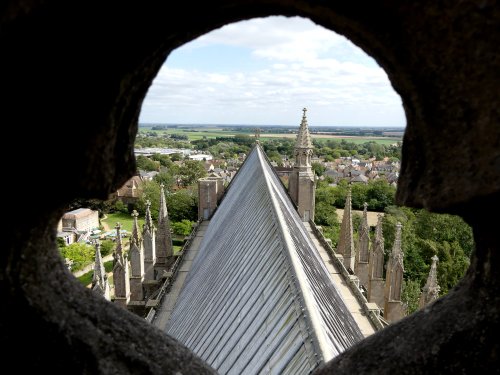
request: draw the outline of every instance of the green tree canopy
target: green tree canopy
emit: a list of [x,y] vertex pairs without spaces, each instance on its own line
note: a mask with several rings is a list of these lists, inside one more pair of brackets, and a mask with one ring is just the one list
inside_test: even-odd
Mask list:
[[194,160],[185,160],[180,168],[179,167],[179,172],[181,179],[182,186],[186,187],[197,183],[197,180],[206,176],[207,174],[203,162]]

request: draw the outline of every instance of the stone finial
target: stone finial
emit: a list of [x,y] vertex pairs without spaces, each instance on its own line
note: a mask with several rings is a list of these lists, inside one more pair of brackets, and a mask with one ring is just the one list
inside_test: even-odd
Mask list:
[[423,288],[419,303],[419,307],[421,308],[427,305],[439,297],[440,287],[438,284],[437,275],[437,263],[439,260],[435,254],[432,258],[432,262],[428,277],[425,285]]
[[160,197],[159,210],[158,223],[166,218],[168,218],[168,213],[166,203],[164,188],[164,183],[160,184]]
[[297,137],[295,148],[304,149],[311,149],[313,148],[307,122],[306,113],[307,109],[305,107],[303,110],[303,115]]
[[131,239],[131,243],[135,243],[138,247],[139,246],[140,240],[139,236],[138,217],[139,215],[137,211],[135,210],[134,209],[131,215],[133,218],[133,225]]
[[115,226],[116,232],[116,243],[117,243],[115,251],[119,256],[123,256],[122,242],[121,237],[121,227],[122,227],[121,223],[117,222]]
[[363,217],[360,224],[358,231],[358,239],[356,252],[355,273],[358,276],[360,284],[366,287],[369,281],[369,253],[370,237],[369,233],[370,231],[368,223],[367,210],[368,205],[365,201],[364,206]]
[[158,219],[155,238],[156,254],[156,266],[158,270],[166,269],[167,259],[173,255],[173,250],[172,239],[169,221],[164,189],[164,185],[162,183],[160,186],[160,203]]
[[340,232],[339,241],[337,248],[337,252],[344,256],[344,263],[345,267],[349,270],[354,271],[355,261],[355,252],[353,236],[352,213],[351,192],[351,188],[349,185],[346,200]]
[[150,200],[146,200],[145,222],[144,225],[144,233],[147,229],[151,234],[153,231],[154,226],[153,222],[150,209],[151,205],[151,201]]
[[372,243],[371,265],[370,267],[371,271],[370,273],[370,277],[375,279],[379,279],[383,278],[384,264],[385,249],[384,248],[384,241],[382,225],[382,215],[379,214],[374,237]]
[[401,246],[401,239],[402,225],[399,221],[396,225],[396,233],[391,255],[387,263],[386,286],[387,291],[386,298],[389,301],[400,301],[404,268],[403,259],[403,254]]
[[94,271],[91,288],[92,290],[97,292],[101,295],[107,300],[110,300],[110,290],[104,265],[101,254],[99,241],[96,241],[94,245],[95,247],[95,258]]

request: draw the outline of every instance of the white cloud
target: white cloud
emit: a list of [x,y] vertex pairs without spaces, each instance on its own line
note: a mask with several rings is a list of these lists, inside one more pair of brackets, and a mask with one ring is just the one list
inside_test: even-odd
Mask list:
[[343,125],[405,125],[400,99],[391,87],[386,74],[375,62],[343,37],[316,25],[308,20],[297,18],[271,17],[231,24],[203,36],[179,49],[176,53],[210,47],[216,49],[220,45],[251,49],[250,54],[261,61],[260,69],[237,68],[226,72],[218,66],[195,70],[171,68],[167,61],[160,71],[145,101],[140,120],[146,122],[280,124],[292,124],[300,122],[300,110],[305,106],[309,107],[308,117],[311,125]]

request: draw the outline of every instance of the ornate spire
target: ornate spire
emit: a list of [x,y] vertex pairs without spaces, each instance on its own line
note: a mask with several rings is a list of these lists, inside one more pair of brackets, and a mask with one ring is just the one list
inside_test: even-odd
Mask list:
[[164,190],[164,186],[163,182],[160,186],[160,197],[159,210],[158,223],[166,218],[168,218],[168,213],[167,209],[165,195]]
[[341,227],[339,242],[337,248],[337,252],[344,256],[344,266],[349,270],[354,271],[355,255],[355,251],[353,237],[352,213],[351,200],[351,189],[349,185],[348,189]]
[[143,229],[143,233],[144,232],[147,230],[151,233],[153,233],[153,230],[154,226],[152,218],[150,209],[151,205],[151,201],[150,200],[146,200],[146,204],[145,221]]
[[154,227],[150,209],[151,203],[148,199],[146,205],[145,222],[143,228],[143,239],[142,243],[144,251],[143,254],[144,258],[144,262],[145,278],[148,280],[155,280],[155,272],[154,268],[156,261],[155,227]]
[[395,238],[392,250],[392,254],[391,255],[393,259],[399,262],[403,262],[403,255],[401,247],[401,237],[402,225],[399,221],[396,225],[396,229]]
[[367,204],[365,201],[364,206],[363,217],[360,224],[358,231],[358,237],[355,260],[355,273],[358,277],[360,285],[367,287],[369,282],[369,244],[370,246],[369,228],[367,214]]
[[376,228],[375,232],[375,236],[372,243],[371,266],[371,270],[370,275],[371,278],[379,279],[383,279],[384,261],[385,252],[384,245],[384,240],[382,226],[382,215],[379,214]]
[[144,290],[142,284],[144,280],[144,268],[145,264],[142,243],[139,238],[139,232],[137,218],[139,214],[135,210],[131,213],[134,220],[131,238],[129,254],[130,260],[130,282],[131,300],[136,301],[142,301],[144,297]]
[[138,212],[135,210],[134,209],[131,215],[133,218],[133,225],[131,239],[131,244],[133,243],[137,246],[139,246],[140,242],[139,234],[138,219]]
[[160,186],[160,203],[158,219],[155,242],[156,246],[156,268],[164,270],[166,270],[167,266],[167,259],[173,255],[173,248],[172,241],[165,196],[164,190],[164,186],[162,183]]
[[109,290],[109,284],[107,280],[107,277],[102,259],[100,248],[100,244],[98,240],[95,243],[95,258],[94,271],[91,288],[93,290],[104,296],[104,298],[108,300],[110,299]]
[[115,251],[117,255],[123,258],[123,253],[121,237],[121,225],[118,221],[115,226],[116,232],[116,243],[117,243]]
[[316,178],[312,168],[311,160],[313,153],[313,149],[307,123],[306,114],[307,109],[304,107],[302,121],[298,133],[294,150],[295,161],[292,173],[290,175],[288,189],[290,197],[297,207],[297,210],[303,222],[307,222],[314,219],[315,203],[315,194]]
[[314,148],[313,147],[310,136],[306,115],[307,109],[303,107],[303,115],[298,134],[296,142],[295,148],[310,149]]
[[401,247],[401,233],[402,225],[398,222],[396,225],[396,233],[391,255],[388,261],[387,266],[386,284],[388,289],[388,293],[386,298],[390,301],[400,301],[401,295],[403,274],[404,270],[403,259],[403,255]]
[[130,296],[130,286],[128,264],[128,258],[123,252],[121,237],[121,224],[117,223],[115,227],[116,229],[116,239],[117,245],[114,253],[113,272],[113,276],[115,296],[115,302],[123,306],[124,307],[128,304]]
[[423,288],[419,303],[419,307],[421,308],[425,306],[435,300],[439,297],[440,287],[438,284],[437,275],[437,266],[438,258],[435,254],[432,258],[432,262],[429,274],[425,285]]
[[358,261],[362,263],[368,263],[369,259],[369,230],[367,214],[367,209],[368,205],[366,202],[364,203],[363,218],[361,222],[358,233],[359,234],[358,247]]

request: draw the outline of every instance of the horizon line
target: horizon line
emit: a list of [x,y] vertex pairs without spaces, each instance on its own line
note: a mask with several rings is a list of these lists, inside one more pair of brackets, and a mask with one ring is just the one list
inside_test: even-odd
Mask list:
[[[237,126],[260,127],[299,127],[300,124],[285,125],[285,124],[229,124],[203,123],[173,123],[151,122],[141,122],[137,124],[140,127],[156,125],[162,125],[169,126],[167,125],[180,126]],[[316,127],[333,127],[356,128],[406,128],[406,125],[309,125],[309,128]]]

